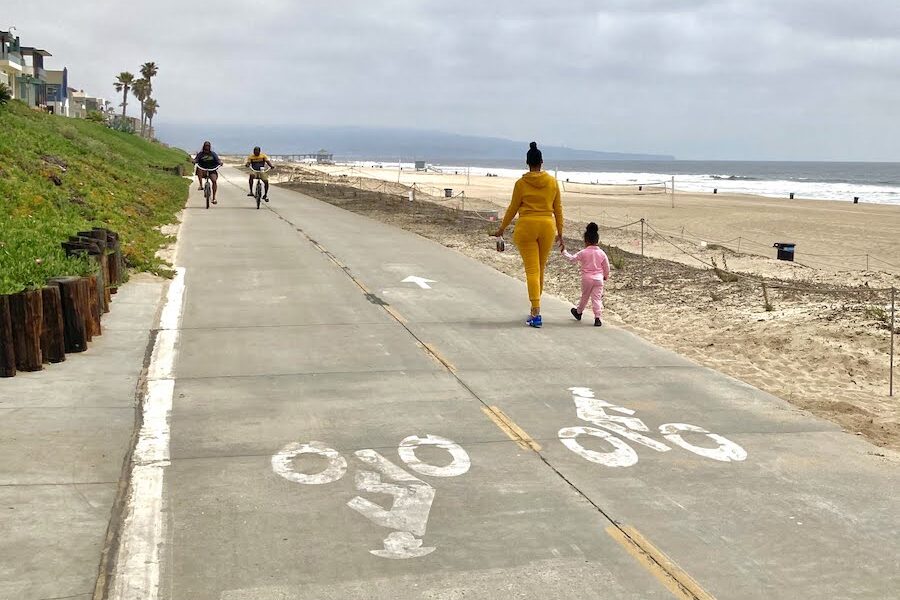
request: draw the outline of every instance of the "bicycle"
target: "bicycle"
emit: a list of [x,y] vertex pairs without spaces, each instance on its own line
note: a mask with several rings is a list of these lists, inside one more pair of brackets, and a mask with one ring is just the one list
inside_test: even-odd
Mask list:
[[209,209],[210,205],[210,201],[212,193],[211,186],[211,181],[209,175],[209,173],[217,172],[220,166],[216,166],[215,168],[209,169],[196,165],[196,168],[202,171],[206,172],[205,181],[203,190],[206,203],[206,209]]
[[255,177],[256,183],[254,195],[256,202],[256,208],[259,209],[261,205],[262,193],[262,179],[259,174],[265,174],[272,170],[272,168],[267,168],[264,170],[251,170],[251,174]]

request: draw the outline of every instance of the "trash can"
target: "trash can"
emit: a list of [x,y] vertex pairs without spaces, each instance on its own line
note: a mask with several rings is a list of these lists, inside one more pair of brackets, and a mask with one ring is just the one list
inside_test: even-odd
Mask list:
[[773,247],[777,248],[777,259],[794,262],[795,247],[796,243],[781,242],[773,244]]
[[445,197],[448,198],[452,197],[452,188],[446,188],[444,189]]

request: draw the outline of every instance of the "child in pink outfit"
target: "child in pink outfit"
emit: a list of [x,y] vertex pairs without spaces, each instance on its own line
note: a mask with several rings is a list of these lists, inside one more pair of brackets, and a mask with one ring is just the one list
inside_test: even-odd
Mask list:
[[588,224],[584,236],[585,248],[574,255],[563,249],[564,256],[573,263],[579,263],[582,276],[582,296],[577,308],[572,308],[571,312],[575,319],[580,321],[584,310],[590,300],[595,318],[593,326],[602,326],[602,298],[604,287],[604,283],[610,276],[609,260],[604,251],[598,246],[599,240],[599,226],[594,222]]

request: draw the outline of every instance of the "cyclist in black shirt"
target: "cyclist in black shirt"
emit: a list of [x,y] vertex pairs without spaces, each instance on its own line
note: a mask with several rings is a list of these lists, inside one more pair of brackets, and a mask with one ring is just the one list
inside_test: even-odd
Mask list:
[[202,180],[204,176],[210,179],[212,186],[212,203],[216,205],[217,183],[217,179],[218,175],[216,171],[207,169],[215,169],[223,165],[221,160],[216,153],[212,151],[210,142],[206,141],[203,145],[202,150],[196,154],[193,161],[199,168],[195,169],[200,185],[200,189],[202,189]]

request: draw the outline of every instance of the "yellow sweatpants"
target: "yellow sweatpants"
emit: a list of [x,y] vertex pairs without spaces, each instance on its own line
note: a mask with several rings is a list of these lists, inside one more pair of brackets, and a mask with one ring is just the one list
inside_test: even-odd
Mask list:
[[545,267],[553,246],[557,234],[555,219],[551,216],[527,216],[519,218],[515,226],[513,240],[517,247],[523,260],[527,283],[528,293],[532,309],[539,309],[543,287]]

